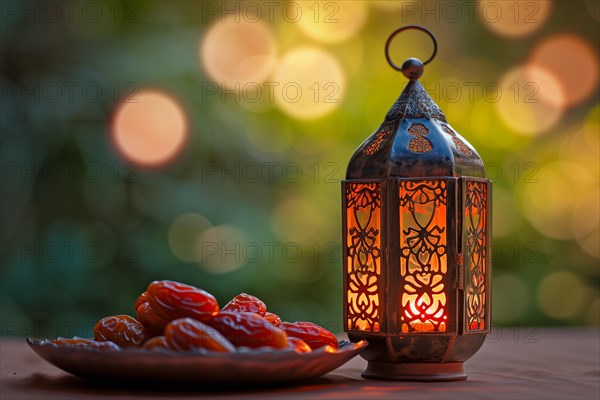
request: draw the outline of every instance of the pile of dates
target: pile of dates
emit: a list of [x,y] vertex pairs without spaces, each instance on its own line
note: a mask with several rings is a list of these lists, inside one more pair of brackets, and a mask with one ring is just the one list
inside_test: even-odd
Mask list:
[[207,292],[198,288],[173,281],[153,281],[137,299],[134,306],[137,313],[137,319],[127,315],[119,315],[106,317],[97,322],[94,328],[94,339],[58,339],[53,342],[58,345],[102,349],[110,349],[117,350],[125,348],[139,347],[150,350],[177,352],[200,351],[208,351],[229,353],[237,351],[241,347],[251,348],[268,347],[276,349],[291,349],[302,354],[323,347],[329,352],[336,352],[338,345],[336,337],[329,331],[315,324],[308,322],[284,322],[275,314],[268,312],[265,304],[256,297],[243,293],[238,295],[220,309],[215,298]]

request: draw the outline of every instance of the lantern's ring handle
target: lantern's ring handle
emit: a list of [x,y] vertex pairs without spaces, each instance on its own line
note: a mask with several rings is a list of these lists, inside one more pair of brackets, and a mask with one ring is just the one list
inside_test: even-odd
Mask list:
[[425,33],[432,39],[433,45],[433,52],[431,56],[427,60],[423,62],[423,66],[427,64],[433,60],[437,53],[437,41],[433,33],[429,30],[421,26],[417,25],[408,25],[398,29],[391,34],[387,40],[385,47],[385,52],[386,58],[391,67],[397,70],[402,72],[402,68],[396,65],[391,58],[389,50],[391,43],[395,36],[404,31],[412,29],[421,31]]

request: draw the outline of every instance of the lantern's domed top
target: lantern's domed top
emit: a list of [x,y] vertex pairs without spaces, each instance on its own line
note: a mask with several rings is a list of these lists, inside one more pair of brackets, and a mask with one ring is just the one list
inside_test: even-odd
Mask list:
[[[437,46],[434,35],[424,28],[409,26],[398,30],[391,35],[386,44],[386,57],[393,68],[399,70],[410,80],[399,97],[387,113],[382,124],[357,150],[350,160],[346,175],[346,179],[374,179],[394,177],[429,177],[468,176],[485,178],[485,174],[483,162],[473,147],[451,127],[442,111],[425,90],[417,79],[423,75],[424,66],[432,60],[437,50]],[[425,62],[412,58],[406,60],[401,67],[395,65],[389,55],[389,45],[392,38],[398,33],[409,28],[415,28],[428,33],[434,41],[434,54]]]

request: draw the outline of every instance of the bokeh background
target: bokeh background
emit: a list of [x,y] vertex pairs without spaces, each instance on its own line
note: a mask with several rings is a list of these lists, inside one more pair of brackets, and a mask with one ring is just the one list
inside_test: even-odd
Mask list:
[[[405,24],[422,24],[436,33],[440,50],[421,80],[453,126],[479,150],[494,186],[493,275],[493,320],[495,326],[598,325],[600,312],[599,159],[599,1],[427,1],[314,2],[77,1],[2,1],[0,10],[1,26],[1,312],[3,336],[89,336],[94,323],[106,314],[133,313],[132,303],[153,279],[174,279],[201,287],[213,293],[222,305],[240,291],[255,294],[266,302],[270,310],[289,320],[311,320],[341,333],[342,306],[340,181],[352,152],[377,128],[407,80],[387,65],[382,48],[391,31]],[[397,63],[412,55],[425,60],[433,49],[426,35],[409,31],[393,41],[392,54]]]

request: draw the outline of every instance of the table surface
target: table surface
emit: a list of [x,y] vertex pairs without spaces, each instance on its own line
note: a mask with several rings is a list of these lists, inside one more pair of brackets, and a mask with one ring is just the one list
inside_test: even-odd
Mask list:
[[125,399],[135,398],[170,399],[214,398],[307,399],[361,399],[365,398],[424,399],[600,399],[600,330],[580,328],[562,329],[521,327],[517,328],[493,328],[482,349],[464,365],[469,377],[467,381],[437,383],[397,382],[366,380],[359,376],[367,362],[358,356],[336,370],[316,379],[290,386],[246,389],[230,389],[210,390],[199,388],[180,390],[167,388],[147,390],[140,388],[100,386],[75,377],[52,366],[36,355],[26,344],[24,340],[4,338],[0,344],[0,396],[1,400],[18,399],[96,399],[114,397]]

